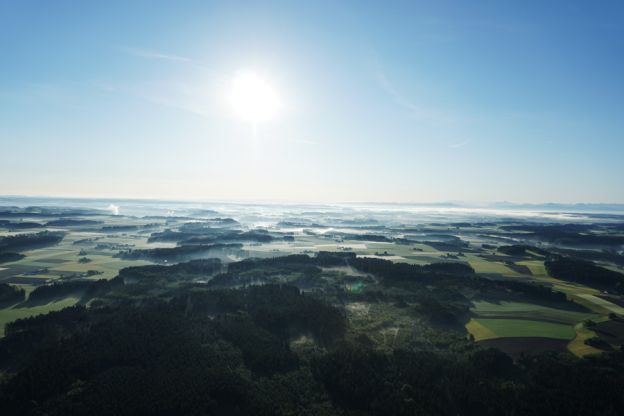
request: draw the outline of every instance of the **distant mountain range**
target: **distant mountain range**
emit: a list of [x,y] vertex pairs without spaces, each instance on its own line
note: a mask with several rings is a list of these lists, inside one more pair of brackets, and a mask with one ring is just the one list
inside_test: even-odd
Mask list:
[[315,203],[305,202],[301,203],[277,201],[273,202],[267,201],[212,201],[199,199],[195,201],[184,200],[152,199],[102,198],[55,197],[37,196],[0,195],[0,205],[5,206],[86,206],[100,206],[104,204],[140,204],[144,205],[173,204],[189,205],[207,203],[215,203],[227,205],[267,206],[278,205],[289,205],[303,207],[359,206],[378,207],[404,207],[488,209],[511,210],[521,210],[576,213],[624,213],[624,204],[600,203],[518,203],[503,201],[487,203],[473,203],[458,201],[424,202],[420,203],[380,202],[371,202]]

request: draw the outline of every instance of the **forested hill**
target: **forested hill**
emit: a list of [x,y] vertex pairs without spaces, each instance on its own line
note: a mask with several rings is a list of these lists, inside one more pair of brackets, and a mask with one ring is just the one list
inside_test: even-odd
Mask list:
[[[515,360],[503,352],[476,344],[462,330],[472,295],[501,296],[559,304],[568,302],[546,287],[517,282],[496,282],[477,276],[472,268],[461,264],[404,265],[373,258],[359,258],[351,253],[320,253],[316,256],[298,255],[265,259],[252,259],[225,265],[217,260],[199,260],[168,266],[141,266],[124,269],[116,280],[58,283],[37,289],[36,299],[66,293],[81,294],[84,304],[7,324],[5,337],[0,340],[0,366],[4,374],[0,394],[0,415],[388,415],[615,415],[624,413],[624,352],[612,351],[582,359],[554,352],[525,355]],[[348,309],[365,307],[389,311],[379,329],[348,314]],[[408,337],[385,344],[375,334],[387,334],[406,320]],[[348,292],[340,281],[367,281],[371,289]],[[24,294],[5,291],[9,297],[23,298]],[[343,269],[360,275],[343,275]]]

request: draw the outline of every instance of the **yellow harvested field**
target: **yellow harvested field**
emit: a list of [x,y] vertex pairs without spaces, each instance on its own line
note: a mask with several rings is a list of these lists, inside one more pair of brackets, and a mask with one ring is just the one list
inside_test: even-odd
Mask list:
[[575,355],[580,357],[588,355],[601,353],[602,351],[584,343],[588,339],[596,336],[596,333],[585,327],[583,323],[579,323],[574,327],[576,334],[575,338],[569,343],[567,347],[569,351]]
[[624,315],[624,308],[620,306],[606,300],[590,294],[577,294],[576,296],[585,300],[599,308],[604,309],[608,313],[615,313],[620,315]]
[[489,329],[473,318],[465,325],[465,326],[469,333],[473,335],[476,341],[484,340],[487,339],[498,338],[498,335]]

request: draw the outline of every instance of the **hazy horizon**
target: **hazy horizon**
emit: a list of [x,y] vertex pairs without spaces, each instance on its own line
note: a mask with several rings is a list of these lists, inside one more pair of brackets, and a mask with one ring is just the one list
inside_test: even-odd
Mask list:
[[430,201],[395,201],[355,200],[351,201],[345,200],[305,200],[283,199],[254,199],[250,198],[228,199],[194,197],[182,198],[154,197],[139,197],[107,195],[57,195],[35,194],[30,195],[22,194],[0,194],[0,204],[7,199],[41,200],[94,201],[121,201],[152,202],[211,203],[240,204],[246,205],[261,204],[325,205],[356,205],[360,204],[381,205],[390,205],[445,207],[485,208],[506,206],[513,207],[544,207],[548,206],[561,207],[580,207],[587,206],[624,208],[624,203],[614,202],[588,201],[568,202],[550,201],[532,202],[499,200],[483,201],[448,200]]

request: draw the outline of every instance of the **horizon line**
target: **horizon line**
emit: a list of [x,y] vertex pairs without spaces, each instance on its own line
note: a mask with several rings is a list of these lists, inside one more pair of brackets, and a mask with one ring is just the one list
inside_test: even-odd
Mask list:
[[227,199],[151,197],[98,196],[84,195],[86,196],[39,195],[0,194],[0,199],[38,199],[64,200],[121,201],[162,202],[205,203],[246,204],[281,204],[304,205],[391,205],[414,206],[431,206],[467,208],[483,208],[507,206],[511,208],[549,206],[583,206],[620,207],[624,209],[624,202],[556,202],[552,201],[536,202],[490,201],[468,201],[456,200],[424,201],[419,202],[413,201],[319,201],[307,200],[269,199]]

